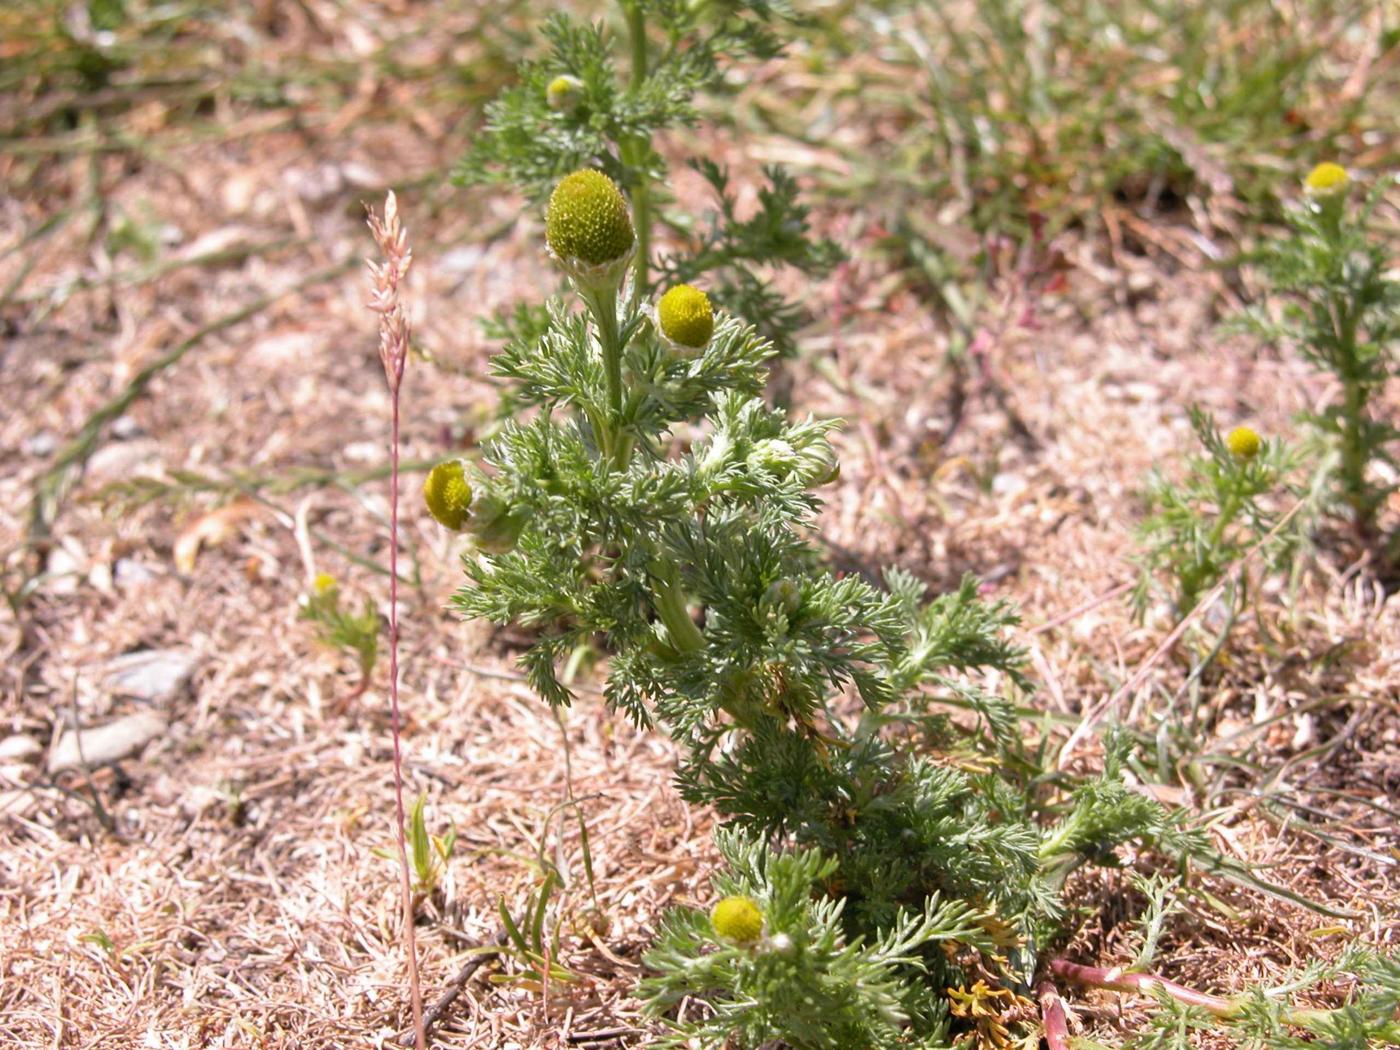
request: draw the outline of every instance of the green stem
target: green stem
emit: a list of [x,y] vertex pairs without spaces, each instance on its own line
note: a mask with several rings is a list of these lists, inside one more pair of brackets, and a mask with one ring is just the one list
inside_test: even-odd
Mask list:
[[623,429],[622,343],[617,316],[617,288],[610,288],[596,291],[587,290],[580,293],[592,315],[597,328],[606,385],[606,416],[600,418],[598,413],[589,412],[589,418],[597,433],[597,440],[604,456],[618,466],[619,451],[623,446]]
[[1238,491],[1233,490],[1228,493],[1217,521],[1207,541],[1207,549],[1214,552],[1219,546],[1223,538],[1225,530],[1233,520],[1240,508],[1240,499]]
[[691,618],[678,582],[678,573],[675,566],[668,561],[659,560],[653,571],[652,585],[654,608],[665,626],[671,643],[676,649],[685,652],[696,652],[706,645],[704,636]]
[[[1364,535],[1370,531],[1372,512],[1367,495],[1365,480],[1366,456],[1362,435],[1367,398],[1357,358],[1357,332],[1360,310],[1342,296],[1334,293],[1329,295],[1328,310],[1332,324],[1337,370],[1344,387],[1341,427],[1342,453],[1341,474],[1345,498],[1353,513],[1355,527]],[[1334,258],[1341,259],[1345,254],[1342,226],[1343,200],[1339,197],[1322,205],[1324,237]]]
[[1356,526],[1363,534],[1369,532],[1371,521],[1371,509],[1367,496],[1365,478],[1366,456],[1362,434],[1366,407],[1367,393],[1360,375],[1356,344],[1357,312],[1335,298],[1332,305],[1344,390],[1342,429],[1342,475],[1347,501],[1352,509]]
[[1365,457],[1361,439],[1361,431],[1364,397],[1361,384],[1354,375],[1345,375],[1344,382],[1342,468],[1347,497],[1353,511],[1357,527],[1364,531],[1369,528],[1369,513],[1365,490]]
[[[651,206],[649,181],[643,168],[649,144],[645,138],[637,137],[620,144],[621,159],[635,178],[635,184],[631,186],[634,226],[636,234],[636,249],[633,264],[634,272],[633,299],[639,298],[647,287],[651,225]],[[645,17],[641,4],[631,0],[622,0],[628,31],[631,60],[631,69],[628,93],[635,96],[640,90],[648,77],[648,47]]]

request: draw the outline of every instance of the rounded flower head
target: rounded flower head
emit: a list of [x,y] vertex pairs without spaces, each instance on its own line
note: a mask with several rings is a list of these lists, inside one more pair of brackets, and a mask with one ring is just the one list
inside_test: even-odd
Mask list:
[[334,576],[326,572],[322,572],[317,574],[313,582],[313,590],[315,594],[320,595],[326,594],[337,589],[338,583]]
[[658,324],[663,335],[674,344],[686,349],[697,350],[707,345],[714,331],[714,315],[710,300],[705,292],[686,284],[679,284],[669,289],[661,298],[657,307]]
[[778,438],[760,440],[754,443],[746,461],[751,469],[767,471],[783,478],[799,465],[798,453],[788,441]]
[[1237,459],[1246,461],[1252,459],[1258,455],[1262,447],[1262,441],[1258,433],[1250,427],[1241,426],[1233,429],[1229,432],[1225,440],[1225,444],[1231,455]]
[[720,938],[741,945],[753,944],[762,936],[763,914],[756,902],[747,896],[728,896],[715,903],[710,915],[712,927]]
[[581,286],[598,289],[619,286],[635,243],[635,235],[625,199],[615,183],[603,173],[582,169],[565,177],[555,187],[546,208],[546,241],[554,255]]
[[454,531],[461,531],[468,522],[473,496],[471,488],[466,480],[462,463],[456,459],[440,463],[433,467],[425,481],[423,491],[424,499],[430,513],[443,526]]
[[550,81],[546,88],[546,102],[550,109],[556,111],[570,111],[577,107],[582,100],[584,85],[578,78],[570,75],[561,75]]
[[1334,162],[1323,162],[1314,167],[1304,181],[1305,192],[1314,197],[1324,197],[1343,193],[1350,182],[1350,176],[1345,168]]

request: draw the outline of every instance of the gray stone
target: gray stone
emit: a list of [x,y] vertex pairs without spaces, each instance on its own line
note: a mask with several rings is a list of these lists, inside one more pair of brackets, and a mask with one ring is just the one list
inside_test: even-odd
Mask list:
[[199,662],[194,652],[184,649],[162,649],[135,652],[114,658],[107,663],[104,672],[105,685],[112,693],[157,703],[169,701],[185,690]]
[[141,585],[156,579],[158,574],[151,568],[141,562],[128,558],[118,558],[113,567],[113,572],[116,584],[123,587]]
[[128,415],[121,415],[111,423],[110,433],[115,440],[129,440],[143,434],[140,426],[134,418]]
[[19,761],[27,760],[43,752],[43,746],[39,742],[30,737],[20,734],[15,734],[0,741],[0,762]]
[[57,442],[55,436],[47,431],[40,431],[24,439],[21,444],[21,449],[25,454],[36,457],[47,457],[57,448]]
[[161,464],[161,450],[157,441],[147,438],[137,438],[130,440],[110,443],[98,449],[89,459],[86,468],[86,475],[89,481],[98,484],[127,480],[133,477],[154,476],[159,472]]
[[147,711],[127,716],[98,727],[84,729],[79,732],[65,731],[48,759],[48,769],[52,773],[83,767],[95,767],[112,763],[136,753],[150,741],[164,733],[167,723],[161,714]]

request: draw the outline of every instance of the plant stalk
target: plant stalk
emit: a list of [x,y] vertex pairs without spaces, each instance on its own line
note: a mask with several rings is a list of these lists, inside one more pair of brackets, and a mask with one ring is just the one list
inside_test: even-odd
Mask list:
[[618,322],[617,308],[618,290],[614,288],[599,291],[579,290],[596,324],[603,366],[607,400],[606,413],[603,418],[594,418],[594,413],[589,413],[590,419],[599,432],[597,436],[602,455],[618,469],[625,465],[622,421],[624,401],[622,381],[622,342]]
[[390,592],[389,625],[391,723],[395,788],[397,844],[400,856],[400,870],[405,949],[410,961],[410,993],[415,1037],[418,1050],[426,1050],[426,1045],[421,988],[417,970],[416,932],[412,891],[404,827],[405,815],[400,737],[401,725],[398,685],[398,521],[399,499],[400,401],[400,382],[395,382],[392,388],[390,526]]
[[390,503],[390,585],[389,606],[390,702],[394,789],[396,814],[395,827],[399,864],[404,946],[407,959],[414,1036],[418,1050],[427,1050],[420,977],[417,963],[414,897],[411,883],[406,839],[399,693],[398,649],[399,645],[398,608],[399,488],[402,379],[411,341],[411,327],[400,298],[402,282],[411,264],[412,254],[399,219],[396,199],[392,191],[387,194],[382,217],[370,212],[369,225],[385,260],[381,264],[369,263],[373,279],[370,309],[379,315],[380,341],[379,352],[391,398]]
[[[634,138],[620,144],[621,159],[637,180],[631,188],[634,227],[636,236],[636,251],[633,263],[634,277],[632,295],[634,302],[647,292],[651,224],[651,206],[649,180],[644,169],[648,142],[642,138]],[[623,8],[628,31],[631,65],[628,93],[636,96],[647,79],[649,63],[645,16],[642,5],[634,0],[623,0]]]
[[[1243,1010],[1243,1004],[1236,1000],[1200,992],[1153,974],[1127,972],[1118,967],[1106,968],[1081,965],[1062,959],[1054,959],[1049,963],[1052,975],[1091,987],[1153,995],[1160,992],[1185,1005],[1200,1008],[1220,1019],[1230,1019],[1238,1016]],[[1327,1015],[1332,1011],[1313,1009],[1292,1009],[1284,1012],[1281,1019],[1288,1025],[1305,1026]]]
[[[1360,373],[1356,342],[1359,311],[1353,309],[1343,296],[1333,293],[1328,295],[1328,306],[1335,343],[1333,357],[1344,388],[1341,425],[1341,471],[1344,496],[1352,511],[1355,529],[1364,538],[1370,534],[1373,521],[1365,484],[1366,452],[1363,445],[1362,430],[1368,397]],[[1339,198],[1322,204],[1322,213],[1324,232],[1333,253],[1339,255],[1342,250],[1342,202]]]
[[658,615],[666,627],[670,642],[677,649],[683,652],[694,652],[703,648],[706,643],[703,634],[691,618],[678,582],[678,573],[674,565],[660,561],[653,571],[653,604]]
[[1045,979],[1037,986],[1037,996],[1041,1007],[1044,1029],[1044,1033],[1047,1050],[1069,1050],[1069,1034],[1065,1007],[1053,983]]

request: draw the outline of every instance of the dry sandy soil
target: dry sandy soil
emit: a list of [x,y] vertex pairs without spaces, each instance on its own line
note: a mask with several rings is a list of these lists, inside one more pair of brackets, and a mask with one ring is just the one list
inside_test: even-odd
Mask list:
[[[318,647],[298,605],[316,572],[333,572],[353,599],[386,597],[386,482],[347,483],[385,463],[388,402],[366,303],[364,206],[396,185],[417,256],[407,297],[426,357],[408,363],[404,457],[416,462],[471,443],[490,410],[481,317],[556,286],[539,244],[539,218],[509,197],[444,184],[471,126],[437,77],[376,80],[369,72],[333,95],[301,102],[296,125],[216,101],[217,140],[189,141],[156,99],[122,119],[143,122],[149,150],[0,158],[0,178],[20,187],[0,208],[0,544],[10,581],[44,565],[21,614],[0,620],[0,1044],[25,1047],[378,1046],[407,1019],[394,866],[374,851],[391,843],[391,754],[383,663],[362,696],[346,658]],[[1219,334],[1236,293],[1192,252],[1184,217],[1161,216],[1154,243],[1061,236],[1058,280],[1011,261],[994,276],[978,361],[955,427],[945,325],[881,245],[882,206],[819,205],[816,223],[846,246],[853,261],[807,293],[818,319],[793,370],[796,407],[844,417],[842,476],[821,523],[837,564],[850,570],[897,562],[943,588],[970,570],[1020,607],[1041,705],[1070,716],[1092,709],[1148,659],[1170,625],[1162,616],[1135,625],[1126,598],[1143,475],[1189,447],[1188,402],[1272,434],[1296,434],[1295,414],[1332,394],[1293,354]],[[646,1029],[626,995],[663,908],[708,900],[709,817],[680,803],[670,783],[671,745],[608,714],[592,689],[556,722],[513,671],[518,638],[459,620],[444,608],[459,578],[457,546],[409,499],[403,546],[404,751],[408,792],[427,792],[429,827],[460,836],[442,890],[424,905],[419,941],[430,1002],[496,927],[497,901],[523,908],[542,854],[565,872],[563,962],[578,979],[542,988],[475,978],[437,1030],[443,1047],[638,1046]],[[1400,610],[1362,565],[1323,552],[1291,594],[1273,591],[1206,688],[1175,702],[1196,705],[1201,729],[1263,774],[1225,774],[1209,815],[1220,850],[1352,915],[1335,920],[1209,882],[1235,918],[1197,902],[1172,922],[1160,953],[1162,972],[1205,990],[1232,991],[1360,938],[1393,951],[1400,939],[1394,805],[1400,789]],[[45,537],[30,532],[31,494],[66,443],[151,362],[188,342],[188,349],[107,425]],[[46,753],[63,728],[144,712],[162,715],[165,727],[136,754],[92,772],[48,773]],[[1124,877],[1102,874],[1075,887],[1087,910],[1069,953],[1086,961],[1119,962],[1133,903]],[[270,63],[301,53],[351,59],[386,29],[371,16],[328,27],[296,13],[259,40]],[[814,178],[842,159],[758,138],[739,143],[689,138],[673,147],[725,149],[741,184],[778,153]],[[112,677],[117,656],[169,649],[189,658],[189,681],[154,690]],[[1185,668],[1162,659],[1115,713],[1132,718],[1178,693]],[[188,263],[156,272],[108,235],[124,215],[155,229],[160,259]],[[404,60],[421,73],[471,50],[469,25],[423,40]],[[142,479],[172,484],[182,471],[229,485],[142,502]],[[1120,997],[1073,995],[1082,1024],[1116,1025]],[[597,897],[588,888],[571,796],[587,823]],[[22,237],[70,206],[80,217],[26,243]],[[296,485],[299,471],[331,473],[327,483]],[[1171,805],[1200,806],[1188,792],[1163,790]],[[698,187],[681,179],[676,192],[699,207]],[[1280,803],[1264,808],[1252,792],[1262,782]],[[784,73],[775,63],[751,90]]]

